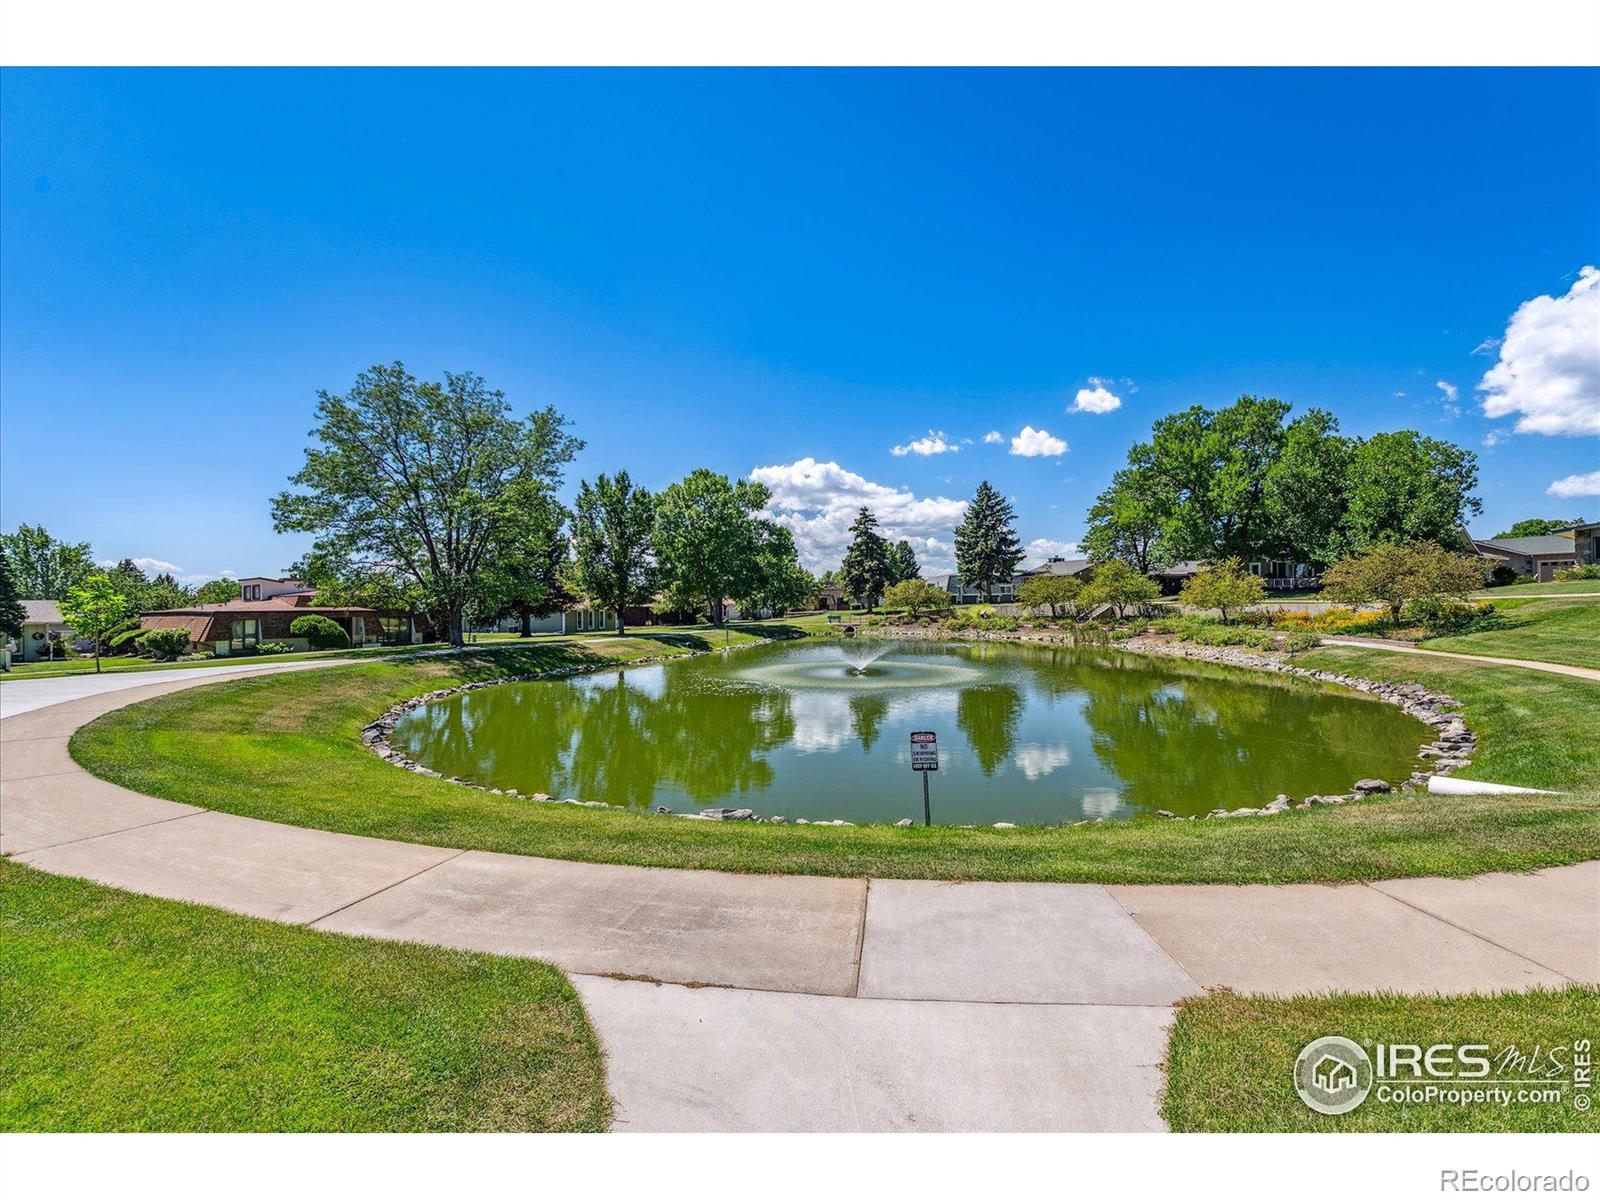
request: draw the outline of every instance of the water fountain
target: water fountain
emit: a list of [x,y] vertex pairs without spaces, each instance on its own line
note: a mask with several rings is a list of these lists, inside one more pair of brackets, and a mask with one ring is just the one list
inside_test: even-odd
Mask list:
[[849,648],[841,647],[842,656],[849,665],[854,675],[865,675],[871,665],[890,652],[893,646],[888,643],[854,642]]

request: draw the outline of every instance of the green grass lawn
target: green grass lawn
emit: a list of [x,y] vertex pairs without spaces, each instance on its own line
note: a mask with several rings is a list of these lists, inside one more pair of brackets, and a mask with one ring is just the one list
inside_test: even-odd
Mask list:
[[1489,588],[1474,594],[1478,598],[1494,600],[1507,597],[1530,596],[1535,597],[1552,594],[1600,593],[1600,580],[1572,580],[1574,581],[1523,584]]
[[1578,600],[1509,599],[1495,602],[1499,616],[1496,628],[1466,634],[1429,638],[1420,643],[1423,648],[1481,654],[1496,657],[1520,658],[1600,669],[1600,603]]
[[0,1131],[584,1131],[605,1129],[611,1117],[600,1052],[578,998],[558,970],[532,961],[346,937],[120,891],[0,862]]
[[1595,858],[1600,842],[1600,783],[1594,776],[1593,730],[1600,727],[1600,688],[1580,679],[1388,652],[1325,647],[1299,660],[1371,678],[1414,679],[1449,692],[1467,704],[1466,716],[1482,739],[1472,776],[1573,791],[1567,796],[1441,797],[1419,794],[1228,822],[1136,820],[1063,828],[1000,830],[865,825],[845,828],[689,821],[630,810],[551,806],[451,784],[392,767],[360,747],[364,723],[409,696],[468,680],[685,650],[679,634],[547,643],[423,659],[377,661],[335,670],[237,680],[189,690],[108,713],[73,736],[72,755],[93,773],[148,794],[268,820],[427,844],[592,861],[768,873],[915,878],[1121,882],[1301,882],[1528,869]]
[[1600,1129],[1600,1115],[1575,1108],[1570,1080],[1562,1102],[1500,1106],[1380,1102],[1375,1091],[1349,1114],[1324,1116],[1305,1106],[1293,1088],[1292,1066],[1303,1045],[1323,1035],[1341,1035],[1359,1043],[1484,1044],[1492,1056],[1513,1044],[1524,1052],[1595,1038],[1600,989],[1575,986],[1564,990],[1452,997],[1339,994],[1312,997],[1270,998],[1216,992],[1181,1002],[1169,1045],[1163,1115],[1173,1130],[1183,1132],[1399,1132],[1562,1132]]

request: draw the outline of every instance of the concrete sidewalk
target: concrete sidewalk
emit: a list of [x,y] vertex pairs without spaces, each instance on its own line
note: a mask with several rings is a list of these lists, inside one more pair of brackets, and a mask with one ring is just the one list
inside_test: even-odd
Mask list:
[[116,687],[0,721],[0,849],[40,869],[326,930],[539,958],[574,973],[608,1055],[622,1129],[1158,1129],[1159,1066],[1174,1002],[1208,985],[1280,993],[1334,989],[1457,992],[1600,983],[1600,861],[1523,876],[1402,880],[1370,885],[1265,887],[962,883],[758,876],[568,862],[401,843],[269,823],[142,796],[85,774],[66,754],[71,731],[99,714],[129,703],[229,676],[210,669],[203,676]]

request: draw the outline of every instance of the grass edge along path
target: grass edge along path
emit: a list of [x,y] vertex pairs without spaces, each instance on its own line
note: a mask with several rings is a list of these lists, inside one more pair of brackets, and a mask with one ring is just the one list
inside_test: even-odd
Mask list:
[[[1552,1048],[1599,1037],[1600,989],[1577,985],[1562,989],[1461,996],[1338,993],[1290,997],[1243,995],[1221,989],[1180,1001],[1168,1044],[1162,1114],[1174,1132],[1570,1132],[1600,1129],[1600,1113],[1575,1107],[1571,1050],[1563,1056],[1565,1084],[1561,1101],[1509,1105],[1382,1101],[1375,1090],[1355,1109],[1343,1115],[1322,1115],[1305,1106],[1294,1089],[1293,1066],[1301,1048],[1319,1036],[1343,1036],[1369,1049],[1376,1042],[1487,1046],[1491,1060],[1512,1046],[1532,1059],[1538,1047],[1546,1070]],[[1525,1086],[1542,1088],[1554,1082],[1534,1074]]]
[[619,661],[660,652],[660,642],[616,638],[232,681],[121,708],[81,728],[72,738],[72,756],[93,773],[139,792],[259,819],[418,843],[583,861],[760,873],[925,879],[1143,883],[1323,882],[1527,870],[1593,859],[1600,848],[1600,790],[1593,778],[1592,730],[1600,725],[1600,687],[1567,677],[1382,651],[1324,648],[1295,660],[1374,679],[1416,680],[1460,698],[1481,743],[1470,776],[1574,792],[1565,796],[1466,797],[1411,794],[1227,822],[1139,820],[1008,830],[863,825],[845,828],[690,821],[626,810],[538,804],[397,770],[360,747],[360,727],[402,698],[455,683],[608,658]]
[[345,936],[112,889],[0,860],[0,1131],[600,1131],[611,1119],[601,1054],[578,997],[559,970],[535,961]]

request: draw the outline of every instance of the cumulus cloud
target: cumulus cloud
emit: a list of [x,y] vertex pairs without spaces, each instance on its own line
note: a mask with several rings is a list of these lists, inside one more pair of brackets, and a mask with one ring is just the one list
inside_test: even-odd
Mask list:
[[1477,389],[1483,393],[1483,414],[1491,419],[1516,414],[1515,432],[1554,435],[1600,435],[1600,270],[1585,265],[1570,289],[1562,296],[1538,296],[1522,304],[1512,316],[1499,349],[1499,361],[1484,376]]
[[896,457],[909,455],[930,456],[959,451],[960,446],[948,440],[944,433],[930,430],[926,436],[891,448],[891,453]]
[[1036,430],[1030,426],[1025,426],[1022,431],[1011,439],[1009,454],[1026,457],[1055,457],[1068,452],[1068,444],[1063,440],[1053,436],[1045,430]]
[[831,461],[821,462],[809,456],[789,464],[756,467],[749,476],[772,491],[766,515],[792,531],[802,563],[814,572],[838,566],[850,541],[849,527],[861,506],[871,509],[880,523],[880,532],[892,540],[905,539],[911,543],[924,571],[953,571],[953,530],[966,511],[967,501],[941,497],[919,497],[909,490],[876,483]]
[[1122,400],[1105,386],[1108,381],[1092,377],[1089,381],[1091,386],[1079,389],[1068,411],[1073,412],[1099,414],[1109,413],[1121,407]]
[[1552,482],[1547,489],[1547,494],[1558,497],[1567,498],[1591,496],[1600,496],[1600,470],[1583,474],[1574,474]]
[[1069,559],[1081,557],[1079,543],[1042,538],[1036,538],[1026,544],[1025,550],[1028,562],[1041,561],[1054,557]]
[[[171,574],[178,583],[189,587],[218,578],[237,579],[237,573],[229,569],[218,572],[189,572],[175,563],[149,556],[137,556],[129,560],[149,578],[164,574]],[[101,567],[108,569],[115,568],[123,559],[107,559],[100,562]]]
[[1066,746],[1030,744],[1019,748],[1014,755],[1014,763],[1029,782],[1045,777],[1062,767],[1069,765],[1071,761],[1070,751]]
[[997,430],[991,430],[985,434],[982,440],[986,444],[1002,444],[1005,440],[1004,435]]

